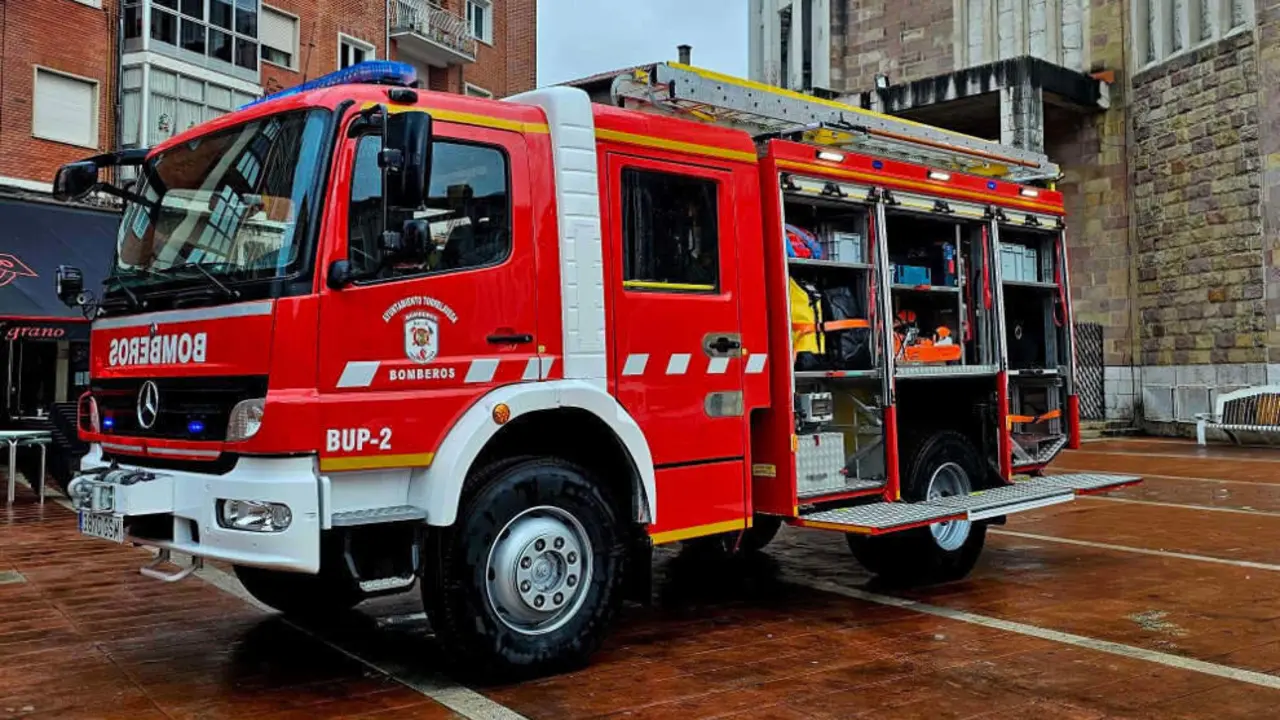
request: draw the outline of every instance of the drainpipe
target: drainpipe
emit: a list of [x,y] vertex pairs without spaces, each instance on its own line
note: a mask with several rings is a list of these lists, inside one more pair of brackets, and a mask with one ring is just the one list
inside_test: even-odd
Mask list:
[[[113,145],[112,150],[119,150],[122,146],[123,135],[121,126],[122,118],[122,76],[124,27],[123,8],[117,5],[116,10],[117,17],[116,52],[113,87],[114,91],[113,116]],[[113,180],[116,185],[120,185],[120,166],[113,166]]]
[[384,60],[391,60],[391,3],[396,0],[386,0],[384,30]]

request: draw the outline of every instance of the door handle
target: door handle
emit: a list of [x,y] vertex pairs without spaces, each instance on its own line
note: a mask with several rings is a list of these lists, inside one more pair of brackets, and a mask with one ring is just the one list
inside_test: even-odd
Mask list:
[[741,348],[741,342],[726,336],[720,336],[707,345],[709,348],[719,353],[728,353],[729,351]]
[[487,342],[498,345],[517,344],[526,344],[534,342],[532,334],[494,334],[487,337]]

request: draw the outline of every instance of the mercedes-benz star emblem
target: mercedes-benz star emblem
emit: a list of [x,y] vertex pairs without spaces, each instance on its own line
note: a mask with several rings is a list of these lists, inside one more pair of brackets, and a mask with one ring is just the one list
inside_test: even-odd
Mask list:
[[141,428],[150,430],[154,425],[158,417],[159,405],[159,395],[158,388],[154,381],[147,380],[141,387],[138,396],[136,409],[137,419]]
[[150,337],[155,337],[158,332],[158,323],[152,323],[149,327],[149,333]]

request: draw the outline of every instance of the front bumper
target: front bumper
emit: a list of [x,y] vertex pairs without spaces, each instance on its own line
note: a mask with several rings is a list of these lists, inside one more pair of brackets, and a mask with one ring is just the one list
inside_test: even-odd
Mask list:
[[[231,471],[222,475],[145,468],[121,464],[109,471],[97,445],[81,460],[81,472],[69,486],[73,506],[81,515],[81,528],[86,527],[86,520],[123,519],[123,542],[175,551],[196,557],[270,569],[315,573],[319,571],[321,518],[320,505],[321,481],[314,457],[267,458],[242,457]],[[218,523],[218,501],[228,499],[264,501],[288,505],[293,521],[281,532],[257,532],[225,528]]]

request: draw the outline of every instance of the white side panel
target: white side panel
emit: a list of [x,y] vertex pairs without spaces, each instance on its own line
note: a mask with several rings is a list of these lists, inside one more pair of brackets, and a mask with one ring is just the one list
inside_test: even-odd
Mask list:
[[590,412],[610,427],[629,454],[640,479],[644,492],[642,521],[656,521],[656,488],[652,457],[640,427],[610,394],[593,383],[582,380],[556,380],[539,383],[519,383],[498,388],[473,405],[451,429],[437,451],[433,464],[428,468],[413,471],[408,498],[409,504],[425,510],[428,524],[446,527],[455,521],[463,484],[474,460],[501,428],[492,418],[493,407],[501,402],[509,407],[512,420],[533,412],[569,407]]
[[394,469],[336,472],[327,473],[330,485],[329,505],[323,509],[327,524],[333,514],[378,508],[402,506],[406,504],[411,471],[407,467]]
[[576,88],[557,87],[537,90],[512,96],[506,101],[539,106],[546,112],[552,142],[560,244],[560,259],[565,379],[585,379],[601,388],[606,387],[606,350],[601,222],[596,141],[591,103],[587,94]]

